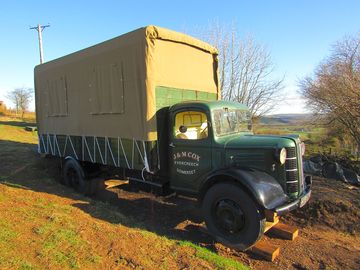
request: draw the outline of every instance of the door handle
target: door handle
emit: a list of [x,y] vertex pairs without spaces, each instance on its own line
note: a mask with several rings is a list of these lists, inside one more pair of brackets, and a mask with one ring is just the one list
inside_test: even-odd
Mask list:
[[173,142],[172,141],[169,145],[170,147],[175,148],[175,146]]

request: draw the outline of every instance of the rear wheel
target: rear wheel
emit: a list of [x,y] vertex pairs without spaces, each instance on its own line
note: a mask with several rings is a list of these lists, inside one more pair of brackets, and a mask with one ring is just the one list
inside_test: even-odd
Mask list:
[[256,243],[260,239],[264,232],[265,224],[265,218],[262,210],[252,198],[238,185],[231,183],[221,183],[215,185],[208,190],[203,201],[202,209],[206,225],[210,233],[214,236],[216,240],[230,247],[242,250],[246,250]]
[[75,159],[71,158],[65,161],[65,164],[63,170],[64,184],[73,188],[78,192],[87,195],[91,195],[93,192],[92,181],[85,178],[85,174],[83,169],[79,163],[75,160]]

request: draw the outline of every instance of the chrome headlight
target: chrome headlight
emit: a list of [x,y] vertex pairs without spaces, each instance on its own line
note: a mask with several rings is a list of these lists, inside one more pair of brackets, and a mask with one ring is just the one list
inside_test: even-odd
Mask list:
[[283,147],[280,151],[279,156],[279,161],[281,165],[285,164],[287,155],[286,149],[284,148]]

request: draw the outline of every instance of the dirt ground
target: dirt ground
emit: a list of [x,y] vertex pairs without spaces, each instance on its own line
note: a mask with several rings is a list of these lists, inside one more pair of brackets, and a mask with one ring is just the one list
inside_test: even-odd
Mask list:
[[147,220],[147,228],[161,235],[187,240],[205,247],[225,257],[231,258],[242,262],[254,269],[360,269],[360,239],[358,235],[360,222],[360,189],[336,181],[315,177],[313,181],[313,195],[308,205],[283,217],[282,221],[287,224],[296,226],[300,228],[300,236],[293,241],[278,239],[270,234],[265,235],[265,240],[281,247],[281,256],[272,263],[264,261],[250,252],[241,252],[233,250],[213,241],[207,234],[196,202],[187,198],[174,196],[167,198],[157,197],[151,194],[138,190],[138,188],[125,183],[119,186],[97,193],[97,199],[107,200],[118,207],[121,213],[140,220]]
[[[300,236],[293,241],[279,239],[268,233],[263,239],[281,247],[281,255],[272,263],[263,260],[250,252],[242,252],[230,249],[214,241],[207,233],[196,201],[182,196],[161,197],[146,191],[137,185],[130,185],[124,180],[117,186],[109,189],[101,188],[93,198],[86,198],[57,183],[59,175],[57,160],[39,158],[33,139],[23,140],[24,134],[19,131],[16,138],[5,137],[10,133],[0,128],[0,228],[7,233],[0,234],[0,252],[0,265],[2,269],[186,269],[242,269],[236,262],[242,263],[253,269],[360,269],[360,240],[359,236],[360,212],[360,189],[337,181],[314,177],[313,182],[313,195],[308,205],[283,217],[283,222],[300,228]],[[6,261],[16,257],[17,261]],[[197,245],[205,249],[197,249]]]

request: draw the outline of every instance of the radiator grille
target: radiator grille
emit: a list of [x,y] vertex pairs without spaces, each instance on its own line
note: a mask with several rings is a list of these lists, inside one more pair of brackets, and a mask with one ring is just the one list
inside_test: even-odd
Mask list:
[[297,167],[297,159],[295,158],[291,159],[287,159],[285,165],[286,170],[296,169]]
[[295,147],[288,147],[290,148],[286,148],[287,152],[287,156],[288,158],[292,158],[296,157],[296,151]]
[[295,146],[290,148],[286,148],[287,152],[287,158],[285,163],[286,177],[286,185],[287,193],[295,193],[299,191],[299,176],[297,163],[296,152]]

